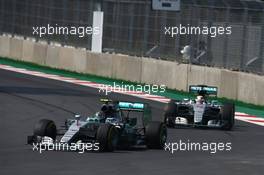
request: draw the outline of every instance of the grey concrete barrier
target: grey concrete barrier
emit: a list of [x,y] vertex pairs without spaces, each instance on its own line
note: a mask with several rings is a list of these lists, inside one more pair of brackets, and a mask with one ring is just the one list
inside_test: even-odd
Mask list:
[[15,59],[20,60],[22,59],[23,47],[23,40],[22,38],[18,38],[14,37],[15,38],[11,38],[10,41],[10,57]]
[[[155,74],[155,84],[160,85],[164,85],[169,88],[174,88],[173,86],[178,80],[174,78],[175,67],[175,63],[174,62],[164,61],[159,60],[156,62],[157,66],[157,72]],[[150,68],[151,70],[151,67]]]
[[33,62],[37,64],[44,65],[45,65],[47,53],[47,50],[48,44],[44,42],[36,42],[34,45],[33,58]]
[[117,54],[119,55],[114,55],[112,61],[113,61],[112,66],[113,66],[112,71],[112,78],[126,80],[134,82],[141,82],[142,60],[141,58],[124,55],[121,55]]
[[73,55],[75,48],[71,47],[60,47],[59,54],[59,65],[58,65],[60,69],[64,69],[74,71],[73,56]]
[[31,62],[33,62],[34,58],[33,55],[34,57],[33,53],[34,55],[34,48],[35,42],[32,40],[23,40],[23,44],[22,57],[21,59],[24,61]]
[[59,56],[59,52],[61,47],[60,46],[52,45],[48,45],[47,50],[47,55],[45,63],[45,65],[53,68],[60,68]]
[[251,74],[243,73],[239,73],[238,76],[238,100],[250,102],[249,103],[259,104],[264,103],[264,97],[263,93],[264,87],[264,80],[263,76],[259,76]]
[[188,68],[187,72],[188,76],[187,79],[188,77],[188,85],[194,85],[201,84],[205,84],[205,68],[203,67],[198,66],[194,65],[189,65]]
[[179,64],[175,62],[159,60],[148,58],[142,58],[142,65],[141,82],[151,84],[164,85],[169,88],[174,89],[182,90],[186,90],[187,84],[187,65],[185,64]]
[[194,65],[188,65],[188,73],[187,71],[188,77],[188,87],[189,85],[193,85],[204,84],[210,86],[215,86],[220,87],[221,77],[221,70],[219,69]]
[[215,86],[220,87],[221,85],[221,69],[217,69],[209,67],[204,67],[204,84],[211,86]]
[[84,49],[80,49],[81,48],[77,49],[74,49],[73,56],[73,60],[74,70],[78,72],[85,73],[86,71],[87,59],[86,54],[87,56],[87,51]]
[[0,36],[0,56],[5,57],[10,57],[10,42],[11,38],[8,36],[2,36],[4,35]]
[[171,89],[175,89],[184,91],[188,91],[188,86],[187,88],[188,82],[187,83],[188,79],[187,76],[188,76],[187,72],[189,67],[187,64],[182,64],[174,63],[174,64],[173,68],[174,72],[171,77],[170,80],[173,81]]
[[141,82],[143,83],[152,84],[156,84],[156,76],[158,68],[157,64],[158,60],[147,58],[142,58],[142,65]]
[[237,99],[237,92],[239,87],[238,86],[238,72],[234,72],[226,70],[221,70],[221,78],[219,90],[219,96],[222,97],[226,97],[232,99]]
[[[257,96],[257,99],[255,103],[253,104],[259,104],[264,105],[264,92],[263,94],[264,86],[264,77],[262,76],[257,76],[255,77],[256,79],[256,83],[255,88]],[[247,99],[243,100],[246,101],[247,101]]]
[[112,67],[113,61],[112,63],[113,58],[111,57],[114,55],[108,54],[99,54],[93,53],[89,51],[87,51],[87,55],[86,56],[87,60],[86,65],[86,73],[90,74],[94,74],[94,75],[107,77],[112,78]]

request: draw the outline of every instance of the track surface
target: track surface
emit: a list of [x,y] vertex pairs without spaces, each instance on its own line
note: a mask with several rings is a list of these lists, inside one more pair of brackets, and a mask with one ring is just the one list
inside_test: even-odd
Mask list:
[[[65,118],[72,117],[75,112],[84,115],[94,114],[100,106],[99,98],[103,97],[99,94],[97,89],[83,87],[48,79],[35,77],[3,70],[0,70],[0,150],[0,175],[11,174],[55,174],[57,175],[78,174],[148,174],[152,175],[159,174],[222,174],[239,175],[243,174],[258,175],[263,174],[264,168],[264,136],[263,127],[242,122],[237,121],[234,131],[229,132],[214,130],[186,129],[168,129],[168,142],[180,142],[178,140],[194,142],[232,142],[232,150],[228,152],[227,151],[214,153],[194,151],[193,152],[179,151],[172,154],[163,150],[144,150],[146,149],[117,151],[113,153],[87,153],[81,154],[74,152],[62,152],[48,151],[41,154],[33,150],[29,145],[25,145],[26,141],[26,136],[32,134],[32,129],[34,125],[39,119],[46,118],[54,120],[58,124],[63,122]],[[115,98],[123,100],[142,101],[150,103],[153,108],[153,120],[161,120],[162,114],[163,104],[120,94],[112,94],[110,98]]]

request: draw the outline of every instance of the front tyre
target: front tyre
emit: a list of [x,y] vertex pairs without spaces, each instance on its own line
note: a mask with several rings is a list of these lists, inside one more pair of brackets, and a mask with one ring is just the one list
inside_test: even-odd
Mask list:
[[222,118],[224,122],[224,124],[222,128],[224,130],[231,130],[233,128],[235,121],[234,117],[235,115],[235,108],[234,104],[230,103],[226,103],[228,104],[224,104],[221,110],[222,114]]
[[98,129],[97,131],[96,138],[99,144],[99,150],[103,152],[111,152],[115,150],[117,146],[118,140],[118,130],[113,125],[109,124],[101,124]]
[[165,115],[164,120],[164,122],[168,128],[173,128],[175,125],[175,117],[172,117],[168,115]]
[[39,136],[43,137],[46,136],[52,138],[54,140],[56,139],[57,131],[55,123],[51,120],[45,119],[40,120],[38,123],[37,122],[34,128],[33,135],[35,136]]
[[171,100],[165,107],[164,112],[164,123],[165,123],[167,127],[174,127],[175,123],[175,119],[177,115],[177,104],[174,102],[176,102],[175,100]]
[[163,149],[166,141],[167,139],[167,130],[166,126],[163,122],[153,121],[149,123],[146,128],[146,143],[148,148],[153,149]]

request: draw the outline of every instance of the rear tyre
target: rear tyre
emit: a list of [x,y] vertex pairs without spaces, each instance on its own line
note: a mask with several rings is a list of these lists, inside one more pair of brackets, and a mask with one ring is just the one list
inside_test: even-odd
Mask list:
[[224,104],[221,110],[222,110],[222,118],[225,123],[223,127],[221,128],[224,130],[231,130],[233,127],[235,122],[234,118],[235,114],[235,108],[234,104],[228,103],[226,104]]
[[163,149],[164,146],[167,138],[167,129],[165,124],[161,122],[153,121],[149,123],[146,128],[146,139],[147,147],[151,149]]
[[115,150],[117,146],[118,140],[118,132],[116,128],[112,125],[108,124],[101,124],[98,129],[97,131],[96,138],[99,144],[99,150],[103,152],[111,152]]
[[33,135],[35,136],[39,136],[43,137],[46,136],[52,138],[54,140],[56,139],[57,131],[55,123],[51,120],[45,119],[40,120],[38,123],[37,122],[34,128]]

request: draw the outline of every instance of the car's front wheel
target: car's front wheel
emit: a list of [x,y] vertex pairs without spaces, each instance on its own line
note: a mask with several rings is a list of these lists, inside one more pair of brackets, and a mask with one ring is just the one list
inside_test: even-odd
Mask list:
[[104,151],[111,152],[115,150],[117,146],[118,142],[118,130],[113,125],[109,124],[101,124],[98,129],[97,131],[96,138],[99,144],[99,149],[100,151]]
[[167,130],[166,126],[163,122],[153,121],[149,123],[146,128],[146,139],[147,147],[151,149],[163,149],[164,146],[167,139]]
[[234,104],[230,103],[226,103],[228,104],[224,104],[221,110],[222,114],[222,118],[225,123],[224,124],[222,128],[224,130],[231,130],[233,128],[235,121],[234,116],[235,118],[235,108]]
[[168,127],[174,127],[175,123],[175,118],[177,115],[177,106],[175,102],[175,100],[171,100],[165,107],[164,112],[164,122],[167,126]]
[[35,136],[39,136],[43,137],[46,136],[52,138],[54,140],[55,140],[57,135],[57,131],[55,123],[51,120],[45,119],[41,119],[38,123],[37,122],[34,128],[33,135]]
[[165,115],[164,118],[164,123],[165,123],[167,127],[172,128],[174,127],[175,123],[175,117],[169,115]]

